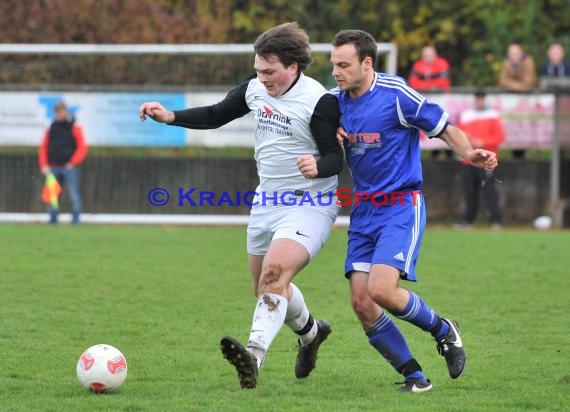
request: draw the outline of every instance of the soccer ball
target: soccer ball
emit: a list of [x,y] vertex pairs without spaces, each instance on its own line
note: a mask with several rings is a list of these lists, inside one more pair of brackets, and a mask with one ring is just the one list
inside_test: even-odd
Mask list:
[[111,392],[119,388],[125,381],[127,374],[127,363],[125,358],[121,352],[116,348],[107,344],[98,344],[91,347],[84,351],[77,363],[77,376],[81,384],[87,389],[95,393]]
[[540,216],[534,220],[533,225],[536,230],[547,230],[551,228],[552,224],[552,220],[550,216]]

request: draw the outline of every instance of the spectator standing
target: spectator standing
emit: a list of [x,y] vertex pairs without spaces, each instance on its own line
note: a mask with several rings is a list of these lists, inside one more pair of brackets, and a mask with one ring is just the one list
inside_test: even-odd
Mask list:
[[514,42],[508,46],[506,59],[504,59],[498,81],[499,86],[508,91],[519,92],[525,92],[529,91],[535,86],[536,80],[536,76],[534,59],[526,53],[521,44]]
[[541,66],[539,72],[540,76],[549,78],[556,77],[570,77],[570,61],[564,60],[565,52],[563,46],[559,43],[554,43],[549,46],[547,54],[547,59]]
[[[46,175],[51,172],[62,186],[65,185],[70,197],[72,209],[72,224],[79,224],[79,217],[82,207],[80,194],[79,167],[84,160],[88,151],[82,127],[77,124],[64,102],[60,101],[55,106],[55,118],[50,127],[45,133],[38,152],[39,164],[42,174]],[[50,224],[58,224],[58,210],[50,205],[48,209]]]
[[[449,63],[443,58],[438,56],[436,48],[431,45],[425,45],[422,49],[421,54],[421,58],[415,62],[408,78],[408,82],[411,87],[421,92],[448,90],[451,88],[451,82],[449,76]],[[431,158],[438,161],[443,153],[447,159],[451,159],[454,153],[450,150],[431,150]]]
[[[459,228],[469,228],[475,221],[477,216],[480,190],[482,190],[489,210],[491,227],[498,230],[501,226],[501,218],[500,201],[493,170],[480,169],[472,166],[464,159],[462,173],[466,207],[463,222],[455,226]],[[461,113],[458,126],[467,134],[474,148],[488,150],[498,155],[499,146],[504,140],[505,134],[498,112],[486,105],[486,93],[482,90],[475,91],[474,107]]]
[[435,47],[431,45],[425,45],[422,49],[420,59],[414,63],[410,74],[408,78],[409,85],[416,90],[424,92],[438,90],[449,90],[451,87],[451,82],[449,76],[449,63],[444,58],[439,57]]
[[[516,92],[528,92],[535,86],[536,80],[536,70],[534,60],[531,56],[527,54],[521,44],[517,42],[512,42],[507,49],[507,55],[503,62],[502,68],[499,77],[498,84],[507,91]],[[520,148],[512,150],[512,156],[516,159],[523,159],[526,153],[525,149]]]

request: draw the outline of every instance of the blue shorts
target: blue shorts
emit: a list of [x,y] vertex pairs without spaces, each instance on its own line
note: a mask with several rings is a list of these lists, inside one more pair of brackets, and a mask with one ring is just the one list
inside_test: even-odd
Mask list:
[[397,203],[391,206],[378,206],[369,201],[365,201],[354,207],[351,212],[348,234],[348,247],[345,268],[345,275],[348,279],[353,271],[369,272],[372,264],[387,264],[400,270],[402,279],[413,281],[417,280],[415,270],[426,222],[424,198],[422,194],[411,194],[406,196],[402,204]]

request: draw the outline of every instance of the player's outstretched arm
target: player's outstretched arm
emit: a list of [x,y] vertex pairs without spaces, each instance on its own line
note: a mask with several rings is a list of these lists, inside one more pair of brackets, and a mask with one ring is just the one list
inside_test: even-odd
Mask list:
[[498,164],[496,154],[490,151],[482,149],[473,149],[473,148],[466,134],[460,129],[449,124],[439,137],[446,142],[449,147],[456,153],[463,158],[467,160],[474,166],[479,168],[483,168],[487,170],[492,170],[496,168]]
[[142,121],[146,120],[147,116],[158,122],[163,123],[171,123],[175,120],[175,116],[173,112],[165,108],[158,102],[145,102],[140,106],[139,111],[139,117]]
[[182,110],[172,111],[166,109],[159,102],[151,102],[143,103],[139,109],[139,117],[143,122],[147,116],[158,122],[165,123],[170,125],[183,127],[191,129],[213,129],[224,125],[235,119],[243,116],[251,111],[246,102],[245,97],[249,82],[255,77],[252,77],[239,86],[230,91],[224,99],[218,103],[208,106],[190,108]]

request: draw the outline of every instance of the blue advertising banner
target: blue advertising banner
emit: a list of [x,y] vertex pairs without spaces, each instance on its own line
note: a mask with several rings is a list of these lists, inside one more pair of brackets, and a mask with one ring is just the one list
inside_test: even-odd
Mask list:
[[184,146],[186,142],[185,130],[177,127],[168,127],[149,120],[142,123],[138,117],[138,108],[144,101],[159,101],[167,107],[182,108],[186,105],[185,94],[181,93],[28,93],[2,92],[0,96],[0,105],[5,108],[0,112],[0,145],[37,145],[53,118],[55,102],[63,101],[67,104],[70,111],[84,129],[87,143],[94,146]]

